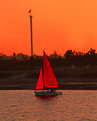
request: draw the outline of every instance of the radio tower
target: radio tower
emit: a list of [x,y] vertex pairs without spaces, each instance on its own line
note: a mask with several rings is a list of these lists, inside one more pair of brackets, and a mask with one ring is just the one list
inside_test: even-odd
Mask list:
[[33,39],[32,26],[32,20],[31,9],[27,12],[29,13],[30,21],[30,25],[31,37],[31,57],[33,57]]

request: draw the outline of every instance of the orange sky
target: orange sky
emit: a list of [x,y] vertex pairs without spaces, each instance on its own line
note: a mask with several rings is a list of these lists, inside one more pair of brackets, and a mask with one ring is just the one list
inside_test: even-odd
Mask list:
[[34,54],[41,55],[42,55],[42,50],[45,50],[48,55],[56,50],[57,50],[58,54],[62,54],[63,55],[67,49],[72,49],[77,51],[81,51],[85,52],[92,48],[97,50],[97,0],[45,0],[1,0],[0,3],[0,53],[3,53],[7,55],[11,55],[14,53],[12,52],[18,53],[22,53],[30,55],[30,25],[29,21],[28,10],[30,9],[32,10],[33,20],[33,36]]

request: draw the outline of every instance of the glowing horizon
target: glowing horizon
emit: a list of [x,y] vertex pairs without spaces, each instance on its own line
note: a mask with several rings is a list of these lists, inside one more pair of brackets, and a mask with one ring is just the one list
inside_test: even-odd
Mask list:
[[17,53],[21,53],[25,54],[30,55],[31,48],[30,43],[30,23],[28,12],[30,8],[32,10],[33,22],[33,50],[34,54],[38,55],[42,55],[44,49],[48,55],[52,53],[56,50],[58,54],[62,54],[63,55],[66,51],[67,50],[71,49],[77,51],[86,52],[92,48],[97,50],[97,45],[96,47],[97,41],[97,14],[96,16],[97,10],[97,1],[95,0],[80,0],[82,1],[74,0],[75,1],[70,0],[66,1],[62,0],[60,1],[50,0],[44,1],[46,0],[37,1],[39,0],[33,1],[32,0],[26,1],[28,0],[20,1],[19,0],[15,1],[10,0],[5,2],[3,1],[0,2],[0,53],[2,53],[8,55],[12,55],[14,51],[17,55]]

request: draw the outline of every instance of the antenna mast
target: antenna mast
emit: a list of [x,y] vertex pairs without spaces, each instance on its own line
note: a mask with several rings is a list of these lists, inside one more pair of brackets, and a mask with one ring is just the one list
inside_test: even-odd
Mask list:
[[30,25],[31,37],[31,57],[33,57],[33,39],[32,26],[32,20],[31,9],[27,12],[29,13],[30,21]]

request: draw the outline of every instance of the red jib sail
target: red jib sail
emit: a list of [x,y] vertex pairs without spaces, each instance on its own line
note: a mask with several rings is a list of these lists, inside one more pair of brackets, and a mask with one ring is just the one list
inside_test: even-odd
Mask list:
[[42,77],[43,73],[42,75],[43,71],[42,73],[42,68],[41,66],[39,78],[37,84],[36,89],[43,89],[44,88],[43,83],[43,75]]
[[59,87],[55,76],[53,70],[47,57],[45,53],[44,54],[44,59],[42,68],[41,68],[39,77],[38,82],[36,88],[37,89],[42,89],[51,88],[55,88]]

